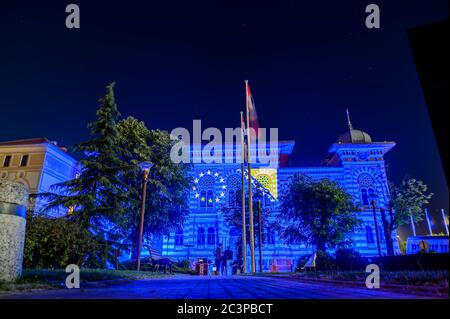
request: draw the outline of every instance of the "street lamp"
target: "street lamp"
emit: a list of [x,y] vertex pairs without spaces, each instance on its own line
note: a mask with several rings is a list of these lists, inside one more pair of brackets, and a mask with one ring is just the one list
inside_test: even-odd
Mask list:
[[145,212],[146,190],[146,188],[149,172],[153,165],[154,164],[148,161],[144,161],[146,162],[141,162],[139,165],[143,173],[143,180],[142,191],[141,202],[140,217],[140,221],[138,233],[138,244],[137,251],[136,270],[140,272],[140,260],[142,244],[143,230],[144,218]]
[[376,236],[378,253],[379,257],[381,257],[381,252],[380,239],[378,225],[376,211],[376,198],[377,198],[375,194],[372,194],[371,199],[371,204],[373,212],[373,215],[375,227]]

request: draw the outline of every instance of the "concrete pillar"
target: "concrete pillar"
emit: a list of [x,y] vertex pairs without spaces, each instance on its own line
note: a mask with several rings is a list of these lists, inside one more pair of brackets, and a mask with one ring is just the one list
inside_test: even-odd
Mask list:
[[0,179],[0,280],[7,281],[13,281],[21,275],[23,258],[26,220],[26,209],[28,202],[28,191],[22,184],[10,181],[4,179]]

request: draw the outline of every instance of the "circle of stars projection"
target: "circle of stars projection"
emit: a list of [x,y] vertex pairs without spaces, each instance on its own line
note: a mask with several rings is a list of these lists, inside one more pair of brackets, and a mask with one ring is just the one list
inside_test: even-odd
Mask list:
[[[193,190],[195,193],[195,198],[200,200],[202,202],[208,201],[209,204],[215,203],[222,203],[225,197],[227,185],[226,184],[225,179],[218,171],[206,170],[208,171],[203,171],[199,173],[197,177],[194,178],[194,183]],[[215,185],[218,185],[219,189],[219,192],[215,194],[214,199],[212,198],[207,199],[206,196],[202,195],[198,190],[211,190],[215,191]]]

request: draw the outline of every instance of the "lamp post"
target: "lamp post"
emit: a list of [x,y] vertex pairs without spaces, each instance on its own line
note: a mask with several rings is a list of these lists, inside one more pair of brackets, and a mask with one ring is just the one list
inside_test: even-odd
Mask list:
[[141,201],[140,216],[140,220],[138,232],[138,241],[136,266],[136,270],[140,272],[140,260],[142,244],[143,230],[144,219],[145,213],[146,189],[146,188],[149,172],[150,170],[153,165],[152,163],[147,161],[148,162],[143,162],[139,164],[140,167],[143,173],[143,179],[142,192]]
[[380,239],[378,225],[376,211],[376,199],[375,201],[376,196],[374,195],[372,198],[371,202],[373,213],[373,215],[375,227],[376,236],[378,253],[379,257],[381,257],[381,252]]

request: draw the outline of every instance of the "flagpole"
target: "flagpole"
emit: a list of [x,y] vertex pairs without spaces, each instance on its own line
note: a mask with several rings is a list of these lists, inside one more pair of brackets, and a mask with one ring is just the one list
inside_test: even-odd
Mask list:
[[255,261],[255,253],[254,236],[253,213],[252,191],[251,176],[251,134],[249,116],[249,105],[248,101],[249,97],[248,92],[248,80],[245,80],[246,94],[246,110],[247,132],[247,159],[248,181],[249,203],[249,216],[250,238],[251,262],[251,271],[252,273],[256,272]]
[[245,204],[245,180],[244,176],[245,164],[245,156],[244,133],[244,128],[245,124],[244,123],[243,112],[240,112],[241,118],[241,190],[242,212],[242,244],[243,266],[243,273],[246,273],[247,265],[247,256],[246,249],[247,245],[246,234],[246,227]]

